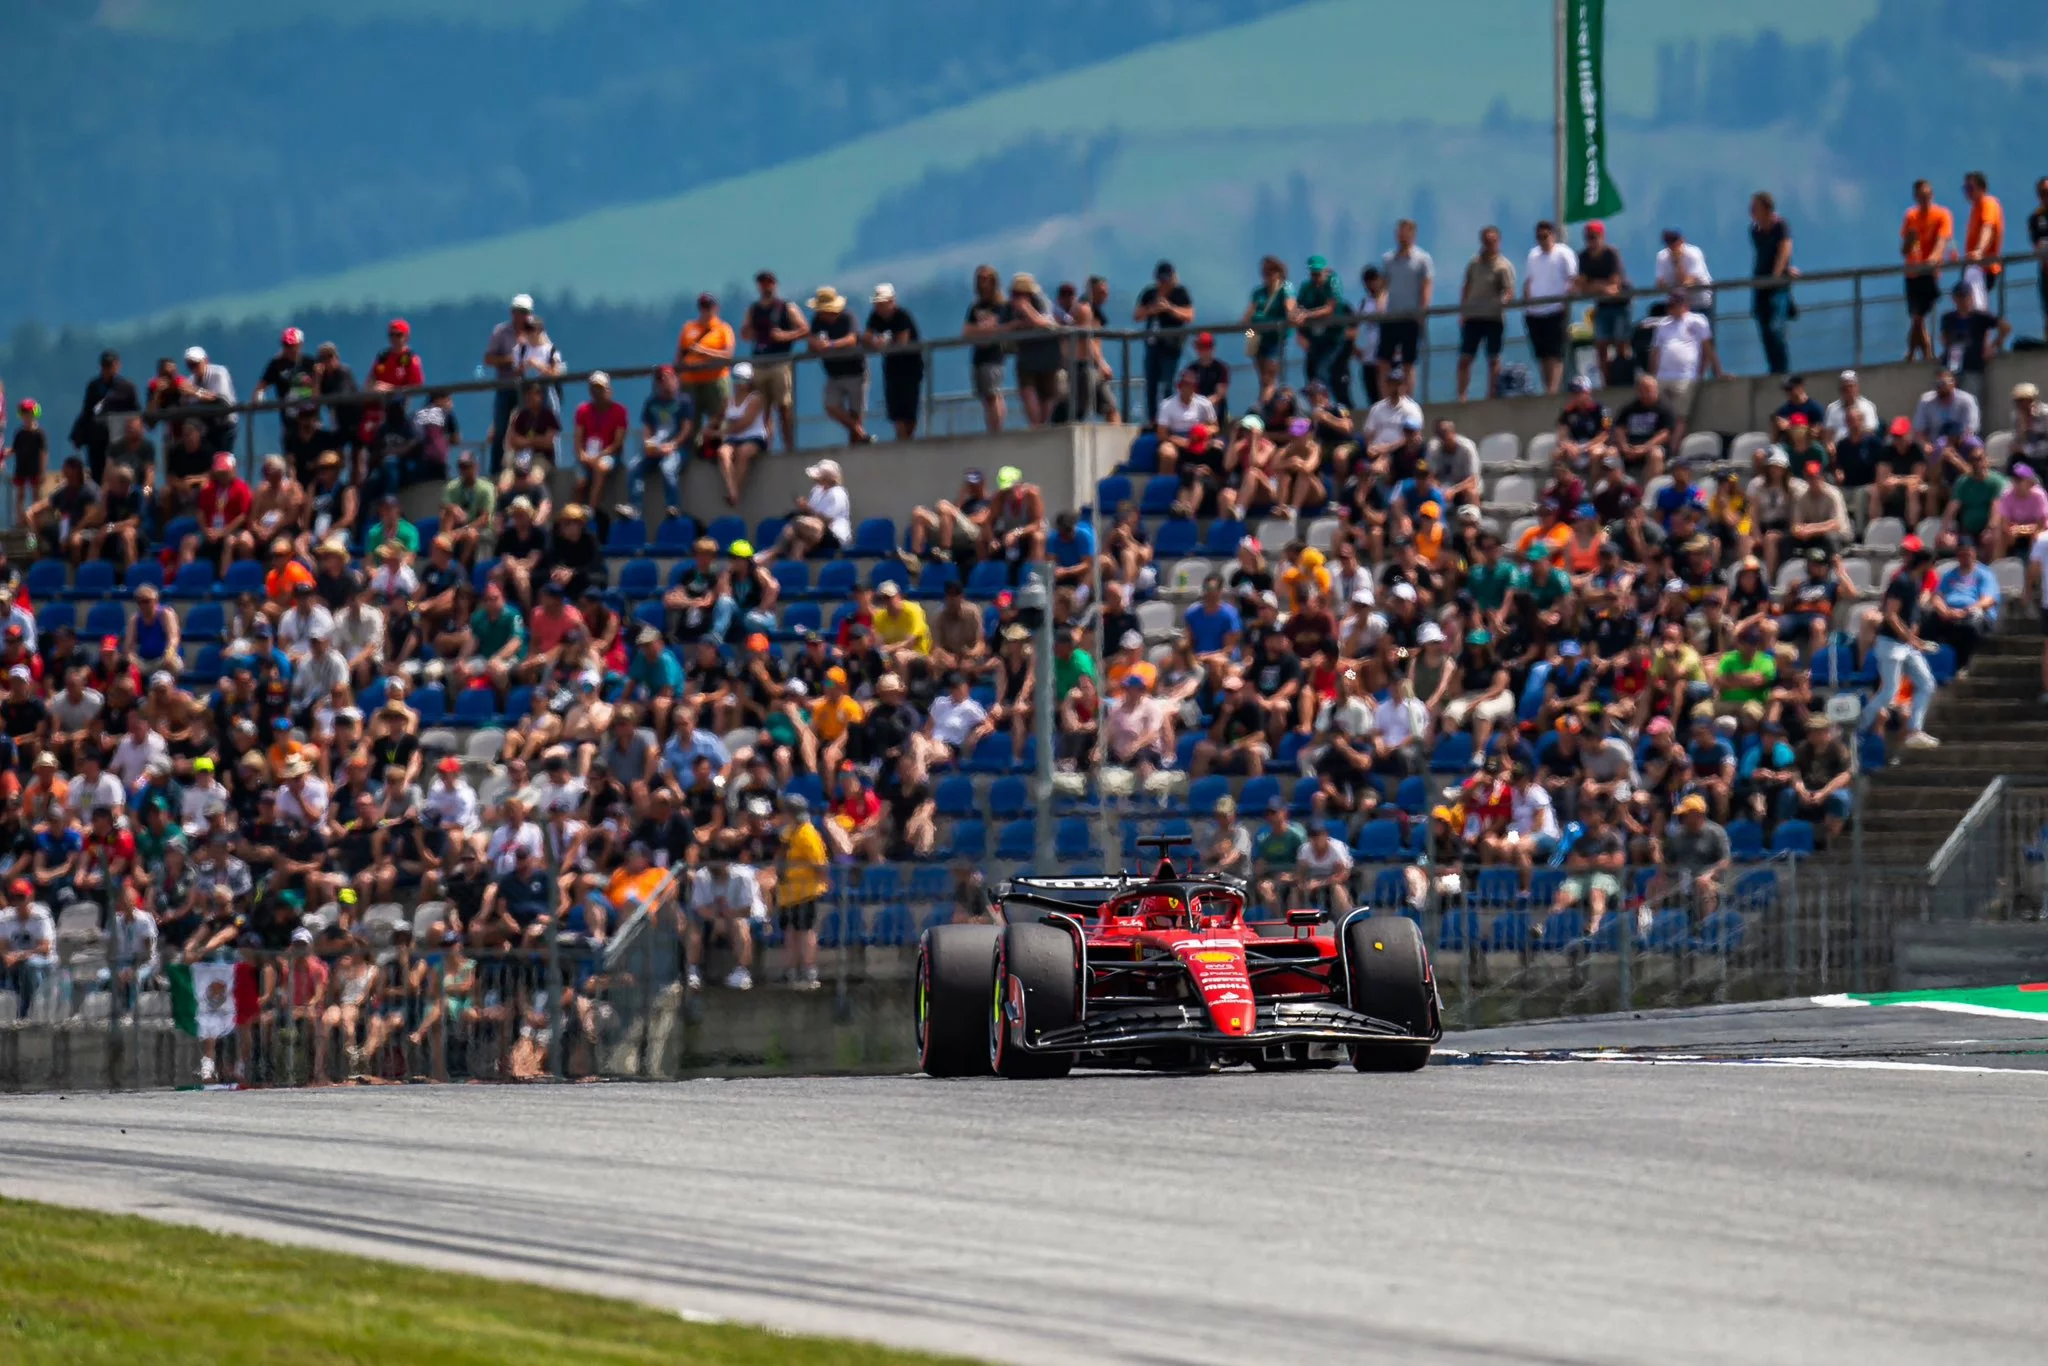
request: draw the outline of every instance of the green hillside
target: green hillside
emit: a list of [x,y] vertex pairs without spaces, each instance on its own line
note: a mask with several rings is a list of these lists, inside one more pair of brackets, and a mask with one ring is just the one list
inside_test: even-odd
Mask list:
[[[1424,154],[1401,178],[1338,186],[1364,219],[1370,194],[1397,196],[1401,212],[1421,180],[1489,184],[1461,167],[1447,178],[1434,134],[1534,123],[1547,128],[1551,97],[1549,7],[1527,0],[1452,0],[1406,9],[1328,0],[1026,84],[818,153],[692,191],[258,291],[214,297],[174,310],[179,315],[230,320],[283,314],[298,306],[402,299],[409,306],[528,290],[545,296],[647,301],[733,285],[769,262],[789,281],[856,285],[886,273],[909,282],[955,267],[959,251],[865,261],[849,258],[861,226],[877,200],[937,171],[962,168],[1025,139],[1116,137],[1124,148],[1085,217],[1018,225],[1023,240],[1071,240],[1086,220],[1115,230],[1127,220],[1132,249],[1204,250],[1243,261],[1241,241],[1216,242],[1215,222],[1174,208],[1174,198],[1197,184],[1229,201],[1302,165],[1302,146],[1371,138],[1367,168]],[[1870,19],[1878,0],[1812,0],[1795,7],[1768,0],[1726,0],[1713,7],[1633,0],[1610,10],[1608,68],[1610,104],[1618,120],[1647,120],[1657,110],[1660,47],[1682,41],[1705,45],[1772,27],[1787,44],[1846,38]],[[1541,204],[1548,178],[1547,151],[1516,167],[1514,203]]]

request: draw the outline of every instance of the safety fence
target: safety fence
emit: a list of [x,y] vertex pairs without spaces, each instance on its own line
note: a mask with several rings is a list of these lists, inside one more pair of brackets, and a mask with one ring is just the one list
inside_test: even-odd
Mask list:
[[2048,803],[2048,775],[2010,774],[1994,778],[1928,864],[1928,918],[1946,921],[2048,920]]

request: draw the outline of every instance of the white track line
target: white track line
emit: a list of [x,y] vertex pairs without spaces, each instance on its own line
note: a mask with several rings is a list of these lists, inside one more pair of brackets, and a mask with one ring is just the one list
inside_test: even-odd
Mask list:
[[2048,1073],[2029,1069],[1884,1059],[1802,1057],[1798,1056],[1733,1058],[1680,1054],[1650,1056],[1590,1051],[1573,1051],[1563,1056],[1533,1056],[1510,1052],[1465,1054],[1492,1063],[1535,1066],[1585,1063],[1648,1066],[1761,1067],[1832,1070],[1858,1070],[2027,1075],[2048,1077]]
[[[1917,1008],[1956,1014],[2003,1018],[2038,1020],[2048,1030],[2048,1016],[2040,1012],[2026,1011],[1960,1002],[1936,1001],[1900,1001],[1880,1003],[1887,1008]],[[1839,994],[1811,997],[1811,1005],[1830,1008],[1867,1008],[1879,1004]]]

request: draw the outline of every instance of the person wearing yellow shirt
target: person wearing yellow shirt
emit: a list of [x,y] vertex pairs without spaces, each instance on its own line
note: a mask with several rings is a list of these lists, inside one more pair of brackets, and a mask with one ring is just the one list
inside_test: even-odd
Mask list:
[[874,590],[873,629],[884,653],[894,662],[912,656],[928,656],[933,648],[926,615],[920,605],[905,598],[898,584],[892,580],[886,580]]
[[801,795],[789,794],[782,799],[781,866],[776,888],[779,921],[784,932],[794,989],[817,990],[820,984],[816,963],[818,914],[827,888],[828,861],[823,838],[816,825],[811,822],[808,802]]
[[824,686],[810,713],[809,724],[820,745],[819,772],[835,773],[846,749],[846,740],[851,728],[866,719],[865,707],[847,693],[848,678],[843,668],[834,667],[826,671]]
[[1326,558],[1321,551],[1297,541],[1290,548],[1290,566],[1281,575],[1283,590],[1287,596],[1290,612],[1300,612],[1305,605],[1307,589],[1312,586],[1327,599],[1332,589],[1332,578],[1326,566]]

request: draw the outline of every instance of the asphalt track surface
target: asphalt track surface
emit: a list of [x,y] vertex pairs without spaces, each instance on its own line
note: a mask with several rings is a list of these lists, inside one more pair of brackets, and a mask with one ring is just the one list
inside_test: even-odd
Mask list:
[[1042,1084],[853,1079],[11,1098],[0,1100],[0,1191],[639,1298],[682,1311],[1028,1362],[1742,1363],[2039,1360],[2048,1329],[2040,1222],[2048,1200],[2048,1029],[2032,1021],[1800,1006],[1569,1022],[1446,1039],[1455,1056],[1418,1075],[1085,1076]]

